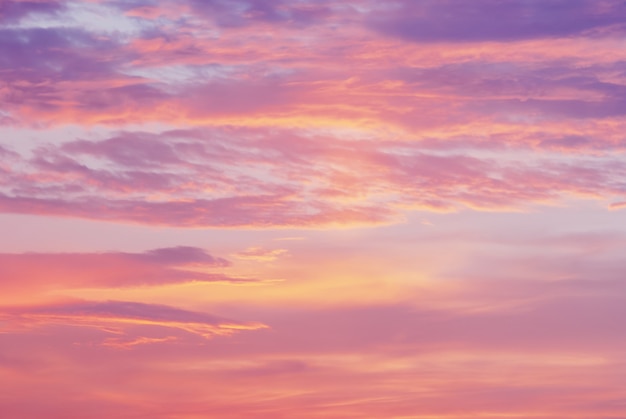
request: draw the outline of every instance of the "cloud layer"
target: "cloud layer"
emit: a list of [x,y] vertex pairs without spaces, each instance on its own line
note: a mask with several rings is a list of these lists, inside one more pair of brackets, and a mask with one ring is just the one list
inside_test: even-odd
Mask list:
[[[10,2],[4,13],[11,23],[1,28],[3,87],[1,91],[6,137],[1,150],[3,177],[0,206],[2,212],[40,214],[189,227],[306,227],[397,223],[407,210],[524,209],[533,204],[558,203],[575,196],[623,201],[623,169],[624,56],[617,47],[624,5],[611,1],[495,2],[488,0],[467,4],[456,2],[330,2],[192,1],[182,2],[95,2],[87,4],[48,2]],[[65,125],[98,126],[102,132],[35,142],[11,153],[11,130]],[[83,20],[95,14],[106,16],[113,28],[86,25]],[[158,123],[167,126],[156,131],[136,129],[137,124]],[[46,15],[47,25],[37,24]]]
[[625,3],[617,0],[342,0],[90,0],[0,0],[0,409],[3,416],[14,418],[304,418],[447,418],[623,419],[626,415],[624,336],[626,222],[626,96]]
[[159,134],[143,132],[124,133],[99,141],[78,140],[66,142],[59,146],[47,145],[35,149],[29,159],[6,153],[4,192],[0,197],[0,209],[4,212],[40,214],[189,227],[233,227],[320,226],[398,222],[407,209],[447,211],[469,208],[488,210],[525,209],[534,204],[556,203],[568,197],[604,198],[623,197],[626,168],[621,160],[605,153],[571,157],[566,160],[549,153],[532,161],[510,155],[475,156],[463,153],[452,144],[449,150],[433,150],[419,142],[344,139],[331,135],[306,135],[292,131],[224,128],[220,129],[167,131]]

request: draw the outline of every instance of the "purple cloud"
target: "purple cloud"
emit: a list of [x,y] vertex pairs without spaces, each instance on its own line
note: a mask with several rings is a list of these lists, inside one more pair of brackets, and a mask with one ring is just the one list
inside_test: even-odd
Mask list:
[[540,38],[570,37],[580,35],[586,31],[603,29],[615,25],[622,25],[626,17],[626,5],[621,1],[614,0],[600,3],[592,0],[509,0],[505,1],[493,0],[481,0],[469,2],[461,0],[429,0],[417,2],[409,0],[401,0],[392,3],[390,10],[377,11],[370,19],[370,25],[380,32],[412,41],[425,42],[472,42],[493,41],[498,42]]
[[326,0],[313,2],[303,1],[265,0],[190,0],[189,3],[195,12],[212,20],[222,27],[241,27],[259,23],[304,25],[313,23],[329,16],[331,12]]
[[102,37],[83,29],[51,27],[53,28],[0,28],[0,49],[4,52],[0,57],[0,68],[4,70],[5,76],[12,80],[26,80],[34,82],[91,80],[101,78],[112,73],[115,64],[119,64],[132,57],[126,54],[121,55],[120,44],[117,40],[111,37]]
[[0,316],[8,325],[7,329],[19,332],[23,327],[27,330],[34,327],[75,326],[88,327],[119,335],[133,336],[134,340],[146,336],[151,336],[150,329],[166,329],[168,333],[178,333],[182,332],[207,338],[217,335],[229,335],[238,330],[252,330],[266,328],[264,324],[249,322],[239,322],[222,318],[205,313],[185,310],[165,305],[118,301],[68,301],[55,304],[13,308],[0,308]]
[[187,246],[172,247],[150,250],[142,254],[128,254],[132,257],[137,257],[141,259],[145,259],[151,262],[162,264],[185,265],[193,264],[202,265],[207,265],[223,267],[229,266],[232,264],[225,259],[215,257],[209,254],[203,249]]
[[47,0],[28,1],[26,0],[7,0],[0,3],[0,22],[5,23],[15,23],[22,19],[31,15],[54,14],[63,10],[66,6],[63,1]]
[[549,201],[553,202],[572,194],[602,197],[626,194],[620,179],[626,178],[626,166],[606,154],[565,161],[548,157],[530,163],[518,160],[500,161],[455,149],[454,144],[438,153],[428,150],[433,144],[411,141],[345,140],[334,136],[310,137],[288,130],[222,127],[202,130],[176,130],[159,134],[125,133],[100,141],[80,140],[38,147],[29,160],[7,159],[5,165],[4,192],[0,193],[0,212],[43,214],[160,225],[242,227],[300,226],[305,227],[329,226],[335,223],[372,224],[397,222],[406,208],[422,208],[448,212],[462,207],[512,209]]
[[182,164],[183,160],[176,153],[175,149],[176,143],[172,144],[163,141],[159,141],[159,136],[153,134],[140,132],[136,133],[126,132],[117,136],[98,142],[79,140],[66,143],[61,146],[62,150],[71,154],[80,156],[84,155],[88,155],[96,157],[105,157],[113,163],[129,167],[150,167],[157,164],[161,165],[174,164]]

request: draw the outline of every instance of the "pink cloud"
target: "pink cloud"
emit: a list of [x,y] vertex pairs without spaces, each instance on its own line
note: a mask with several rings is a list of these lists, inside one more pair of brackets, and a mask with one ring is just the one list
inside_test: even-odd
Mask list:
[[289,251],[286,249],[265,249],[261,247],[251,247],[243,251],[236,253],[234,256],[239,259],[259,261],[261,262],[268,261],[273,261],[277,259]]
[[[384,5],[371,16],[372,26],[383,33],[416,42],[501,42],[529,38],[550,38],[574,36],[596,28],[611,26],[620,22],[620,16],[626,15],[626,10],[621,3],[614,1],[607,2],[600,7],[595,2],[587,0],[576,0],[569,3],[550,1],[546,3],[532,2],[520,2],[502,3],[491,0],[483,0],[467,5],[455,0],[440,2],[432,0],[419,3],[404,0],[395,3],[397,7],[385,9]],[[449,12],[452,7],[457,13]]]
[[30,293],[33,289],[42,290],[60,290],[68,288],[117,288],[164,285],[192,282],[215,282],[242,283],[259,281],[258,279],[234,277],[219,271],[231,264],[224,259],[215,257],[198,248],[180,246],[178,247],[157,249],[141,253],[110,252],[106,253],[44,253],[0,254],[0,282],[5,291],[24,292]]
[[[113,34],[96,34],[86,30],[14,28],[6,32],[7,59],[5,70],[13,81],[5,97],[6,110],[26,122],[35,117],[50,124],[63,121],[113,124],[152,121],[170,121],[176,124],[212,123],[236,117],[237,124],[302,126],[343,125],[348,121],[363,128],[394,126],[409,131],[418,138],[435,126],[443,134],[452,128],[467,134],[466,126],[476,124],[477,131],[487,132],[493,124],[510,125],[509,137],[520,137],[520,128],[550,131],[542,144],[547,147],[572,144],[571,138],[586,138],[578,127],[566,126],[574,135],[552,132],[555,120],[564,116],[572,120],[617,117],[623,113],[620,82],[612,76],[621,70],[619,60],[588,66],[585,58],[595,54],[589,48],[573,53],[543,45],[520,45],[523,50],[542,51],[542,59],[512,54],[507,45],[480,45],[482,60],[472,59],[464,51],[475,47],[454,45],[439,46],[423,45],[423,56],[411,45],[412,37],[380,38],[369,17],[386,20],[421,19],[414,9],[401,3],[399,10],[378,10],[374,3],[355,1],[341,5],[300,3],[296,4],[242,1],[233,3],[188,1],[182,4],[141,2],[131,4],[103,2],[111,13],[151,10],[143,19],[153,30],[140,32],[128,41]],[[623,12],[617,4],[596,10],[584,1],[572,6],[571,27],[562,33],[582,31],[581,22],[586,21],[589,29],[608,26],[612,16]],[[185,77],[169,79],[161,69],[178,65],[190,73]],[[37,64],[21,52],[20,39],[40,52]],[[185,13],[191,13],[204,24],[182,28]],[[554,15],[541,7],[529,6],[526,12],[535,17]],[[471,28],[480,14],[473,13],[489,4],[484,2],[467,11]],[[528,38],[523,31],[533,26],[522,26],[513,38],[519,43]],[[508,20],[519,7],[504,7],[500,11]],[[428,6],[421,12],[437,14],[447,6]],[[260,27],[281,37],[247,36],[259,33]],[[577,147],[597,147],[597,138],[590,144],[577,143]],[[539,124],[534,119],[537,112],[546,114]],[[516,118],[534,120],[529,123],[513,122]],[[299,36],[306,26],[308,37]],[[220,37],[213,36],[213,30],[220,30]],[[411,13],[395,14],[406,9]]]
[[[414,415],[443,415],[453,418],[543,412],[545,419],[599,413],[608,417],[617,410],[611,401],[619,394],[610,390],[619,381],[623,366],[616,355],[624,342],[615,328],[619,328],[619,300],[606,296],[539,304],[526,310],[465,313],[454,310],[425,310],[407,305],[341,307],[333,309],[281,308],[255,310],[272,327],[267,332],[235,334],[228,339],[212,339],[199,346],[194,339],[180,339],[187,334],[201,338],[207,328],[213,333],[222,320],[203,314],[153,305],[116,302],[81,302],[20,309],[14,313],[56,333],[31,335],[30,341],[15,335],[0,335],[0,342],[11,336],[15,346],[3,346],[0,352],[14,368],[26,368],[44,342],[53,356],[39,358],[48,372],[45,377],[64,387],[86,375],[100,379],[86,381],[79,394],[90,399],[89,409],[102,403],[105,411],[117,411],[122,400],[124,411],[160,415],[159,410],[178,415],[213,414],[228,417],[286,417],[305,411],[304,416],[350,417]],[[33,375],[19,375],[9,391],[30,386],[30,393],[56,413],[78,410],[72,394],[48,398],[54,387]],[[105,340],[103,346],[71,345],[78,339],[91,340],[88,330],[101,330],[110,335],[110,327],[122,327],[126,335]],[[16,403],[25,394],[18,392],[12,402],[3,405],[23,414],[27,408]],[[110,400],[95,389],[106,389],[121,397]],[[577,337],[581,332],[590,337],[582,347]],[[59,368],[72,357],[72,369]],[[119,369],[125,371],[126,379],[119,381]],[[588,311],[588,303],[599,311]],[[119,351],[122,346],[132,350]]]
[[609,203],[608,209],[611,210],[619,210],[626,207],[626,202],[615,202],[610,204]]
[[454,150],[439,154],[416,142],[345,139],[334,135],[312,136],[289,130],[221,127],[203,130],[178,130],[155,134],[144,132],[124,133],[99,141],[76,140],[37,148],[30,160],[13,157],[5,162],[6,179],[4,192],[0,197],[0,210],[4,212],[58,215],[94,219],[127,221],[160,225],[242,227],[300,226],[305,227],[331,226],[336,224],[371,225],[399,222],[406,210],[417,209],[452,211],[466,207],[485,210],[519,210],[535,204],[555,203],[572,196],[603,199],[624,193],[619,182],[626,174],[623,163],[608,156],[580,157],[567,161],[547,156],[530,164],[519,159],[499,160]]
[[[162,305],[115,301],[95,302],[83,301],[62,302],[55,305],[9,308],[3,309],[2,317],[8,325],[7,329],[15,332],[56,325],[93,328],[109,333],[124,335],[131,333],[141,333],[141,329],[166,329],[185,332],[207,338],[218,335],[229,335],[238,330],[252,330],[267,327],[262,324],[237,322],[209,315],[204,313],[194,312]],[[125,346],[131,346],[140,342],[166,342],[171,340],[168,336],[156,338],[145,337],[141,336],[123,343],[116,340],[108,340],[104,343],[113,347],[115,343]]]

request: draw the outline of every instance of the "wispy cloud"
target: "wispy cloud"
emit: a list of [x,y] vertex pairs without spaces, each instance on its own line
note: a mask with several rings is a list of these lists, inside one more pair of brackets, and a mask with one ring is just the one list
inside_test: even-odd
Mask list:
[[30,293],[34,290],[57,291],[72,288],[121,288],[175,284],[191,282],[213,282],[236,283],[257,282],[259,279],[234,277],[219,271],[231,264],[226,259],[214,257],[199,248],[179,246],[181,247],[163,248],[140,253],[109,252],[105,253],[42,253],[0,254],[0,284],[7,291]]
[[[152,134],[145,132],[124,133],[101,141],[78,140],[34,149],[32,158],[8,159],[6,179],[0,201],[0,211],[64,216],[190,227],[254,227],[360,225],[399,222],[406,210],[454,211],[465,207],[487,210],[523,210],[534,204],[556,203],[572,196],[604,199],[625,193],[620,185],[626,172],[623,162],[609,154],[573,156],[567,160],[548,154],[531,162],[509,155],[499,158],[476,151],[463,153],[452,142],[450,150],[432,150],[421,142],[401,141],[375,141],[371,139],[346,139],[332,135],[306,135],[289,130],[215,128],[210,130],[181,130]],[[560,144],[567,149],[569,144],[564,140]]]
[[265,249],[261,247],[251,247],[243,251],[236,253],[234,256],[239,259],[259,261],[263,262],[266,261],[273,261],[277,259],[288,252],[287,249]]
[[203,313],[190,311],[162,305],[116,301],[69,301],[53,305],[10,308],[2,309],[2,317],[7,326],[6,329],[13,332],[28,331],[34,328],[43,328],[51,326],[65,326],[94,328],[104,332],[122,335],[136,335],[132,339],[124,341],[116,340],[108,340],[104,343],[110,346],[128,346],[150,342],[166,342],[171,340],[170,336],[155,338],[141,336],[142,329],[165,329],[167,334],[173,331],[181,331],[207,338],[218,335],[229,335],[238,330],[253,330],[267,327],[260,323],[247,323],[233,321]]

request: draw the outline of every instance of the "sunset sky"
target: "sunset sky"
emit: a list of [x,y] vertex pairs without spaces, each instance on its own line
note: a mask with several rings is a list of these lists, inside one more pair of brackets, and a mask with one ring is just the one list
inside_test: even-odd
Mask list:
[[0,417],[8,419],[205,419],[387,419],[626,419],[626,2],[609,0],[0,0]]

